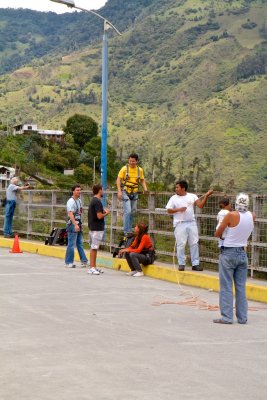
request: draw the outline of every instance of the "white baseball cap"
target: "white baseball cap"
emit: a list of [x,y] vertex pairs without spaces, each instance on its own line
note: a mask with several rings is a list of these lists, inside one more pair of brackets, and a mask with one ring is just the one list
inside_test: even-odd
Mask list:
[[249,204],[249,198],[248,194],[244,193],[240,193],[236,196],[235,205],[235,209],[238,211],[244,212],[248,210]]

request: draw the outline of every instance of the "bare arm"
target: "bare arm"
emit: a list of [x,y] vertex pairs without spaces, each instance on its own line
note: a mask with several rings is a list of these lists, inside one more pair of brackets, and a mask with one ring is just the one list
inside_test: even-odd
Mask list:
[[194,204],[199,208],[203,208],[205,205],[209,196],[211,196],[213,192],[213,190],[209,190],[206,194],[197,199]]
[[231,221],[232,217],[232,214],[229,212],[223,219],[219,226],[218,227],[215,232],[215,237],[219,237],[218,238],[222,237],[222,235],[225,229],[229,226],[230,226]]
[[108,210],[104,208],[104,212],[102,213],[103,212],[98,212],[97,214],[97,218],[100,220],[104,218],[109,214],[109,210]]
[[121,182],[121,180],[119,176],[118,176],[116,181],[117,185],[118,199],[121,200],[122,198]]
[[147,187],[145,179],[140,179],[140,182],[145,192],[149,191],[147,189]]
[[174,214],[178,212],[185,212],[187,208],[188,207],[181,207],[179,208],[167,209],[167,213],[170,214]]
[[[222,234],[227,227],[233,227],[237,226],[240,220],[240,217],[239,212],[235,211],[233,211],[226,214],[226,215],[219,226],[218,227],[215,232],[215,237],[222,237]],[[254,213],[252,213],[253,220],[254,222],[256,217]]]
[[23,185],[25,186],[18,186],[18,189],[16,190],[25,190],[30,188],[30,185],[28,184]]

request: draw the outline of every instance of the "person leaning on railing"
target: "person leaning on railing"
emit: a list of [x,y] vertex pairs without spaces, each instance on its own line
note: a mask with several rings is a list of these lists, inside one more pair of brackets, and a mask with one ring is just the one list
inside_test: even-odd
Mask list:
[[138,190],[140,183],[143,188],[145,193],[147,193],[147,187],[146,182],[144,176],[144,172],[142,168],[138,166],[138,155],[134,153],[129,155],[128,163],[123,167],[121,169],[118,174],[117,181],[118,199],[123,202],[123,229],[125,235],[132,232],[133,216],[137,208]]
[[13,218],[16,206],[17,200],[17,195],[19,191],[25,190],[30,188],[30,185],[28,183],[22,186],[18,186],[19,180],[17,177],[13,177],[10,182],[9,186],[7,187],[6,192],[5,210],[4,225],[3,229],[4,237],[9,238],[10,238],[14,237],[14,233],[12,231]]

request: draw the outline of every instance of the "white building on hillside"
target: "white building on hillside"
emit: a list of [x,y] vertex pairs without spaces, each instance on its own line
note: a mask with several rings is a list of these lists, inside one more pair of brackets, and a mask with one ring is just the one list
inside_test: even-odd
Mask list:
[[9,186],[11,178],[15,176],[15,168],[8,167],[1,165],[0,166],[0,189],[5,189]]
[[32,133],[37,133],[41,135],[45,138],[48,139],[55,141],[64,141],[64,131],[58,130],[48,130],[38,129],[37,125],[29,123],[30,124],[25,123],[27,124],[22,124],[14,126],[13,129],[13,134],[14,136],[19,135],[24,135]]

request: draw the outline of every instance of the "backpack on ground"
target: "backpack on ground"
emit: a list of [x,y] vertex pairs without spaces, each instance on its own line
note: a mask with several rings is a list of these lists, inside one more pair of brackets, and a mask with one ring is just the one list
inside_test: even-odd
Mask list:
[[67,245],[68,243],[68,238],[67,233],[65,228],[53,228],[50,234],[50,236],[46,237],[45,241],[45,245]]
[[142,263],[144,266],[148,265],[153,264],[156,258],[156,254],[154,249],[150,250],[148,250],[140,253],[145,255],[147,259],[146,261]]

